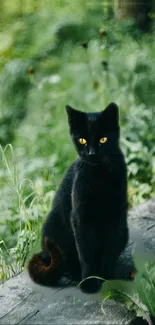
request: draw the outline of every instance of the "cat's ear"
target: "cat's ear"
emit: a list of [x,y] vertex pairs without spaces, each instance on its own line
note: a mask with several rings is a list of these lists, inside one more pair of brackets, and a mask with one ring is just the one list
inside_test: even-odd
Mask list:
[[103,112],[103,117],[107,119],[107,123],[114,126],[114,127],[119,128],[119,109],[117,105],[113,102],[111,103],[107,106]]
[[80,127],[81,122],[83,122],[85,118],[85,113],[77,110],[68,105],[66,105],[66,110],[68,117],[68,121],[70,126],[73,131],[74,131]]
[[112,102],[109,104],[108,105],[105,109],[104,112],[105,112],[110,116],[116,118],[114,119],[119,119],[119,109],[116,103]]
[[76,110],[70,106],[68,105],[65,106],[66,110],[69,120],[75,116],[76,114]]

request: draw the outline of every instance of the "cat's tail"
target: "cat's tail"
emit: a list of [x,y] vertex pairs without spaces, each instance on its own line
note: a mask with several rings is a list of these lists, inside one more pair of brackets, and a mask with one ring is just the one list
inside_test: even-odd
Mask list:
[[44,243],[45,249],[41,252],[37,254],[33,255],[31,259],[28,264],[28,272],[32,280],[37,283],[41,285],[48,286],[54,286],[58,283],[57,282],[62,276],[64,272],[64,257],[60,249],[55,243],[51,242],[48,237],[45,237]]

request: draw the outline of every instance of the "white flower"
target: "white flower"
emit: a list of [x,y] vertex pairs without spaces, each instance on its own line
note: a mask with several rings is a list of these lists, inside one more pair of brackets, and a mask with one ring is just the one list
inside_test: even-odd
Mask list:
[[48,78],[49,83],[54,84],[61,82],[60,81],[60,76],[57,74],[53,75]]

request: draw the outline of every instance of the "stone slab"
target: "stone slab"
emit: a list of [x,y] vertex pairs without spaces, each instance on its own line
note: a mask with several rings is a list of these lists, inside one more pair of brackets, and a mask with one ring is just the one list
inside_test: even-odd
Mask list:
[[[116,324],[121,325],[129,324],[135,315],[127,311],[124,306],[113,301],[107,301],[104,305],[104,313],[102,309],[102,298],[100,294],[90,295],[84,294],[72,283],[68,279],[63,279],[58,288],[46,288],[36,285],[30,280],[26,271],[3,283],[0,287],[0,325],[35,324],[60,324],[58,325],[67,324]],[[132,209],[129,213],[128,224],[129,222],[130,240],[126,249],[119,259],[116,268],[116,273],[117,277],[125,279],[134,268],[133,262],[131,256],[133,250],[137,256],[142,255],[146,260],[150,257],[155,259],[155,198],[154,198]]]

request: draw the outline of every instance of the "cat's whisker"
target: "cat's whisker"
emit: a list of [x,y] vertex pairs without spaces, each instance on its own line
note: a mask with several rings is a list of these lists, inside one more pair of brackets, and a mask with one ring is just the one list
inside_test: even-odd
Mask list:
[[106,158],[107,157],[104,157],[104,161],[108,167],[111,172],[112,172],[112,171],[111,167]]
[[107,157],[107,160],[109,164],[109,165],[112,167],[110,168],[115,167],[115,163]]

